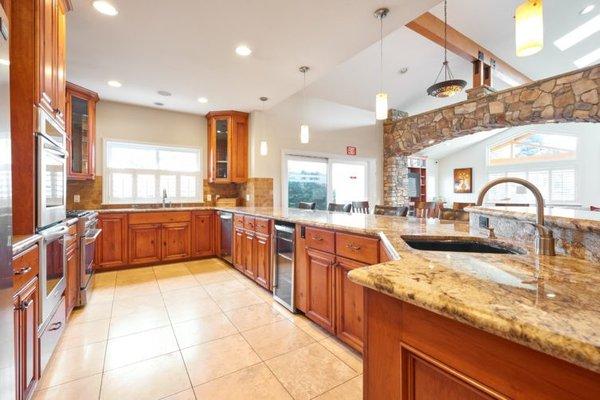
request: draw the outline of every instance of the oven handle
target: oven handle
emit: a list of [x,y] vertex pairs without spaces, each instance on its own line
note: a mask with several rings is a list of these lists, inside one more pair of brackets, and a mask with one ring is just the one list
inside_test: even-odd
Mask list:
[[55,240],[55,239],[65,235],[69,232],[69,228],[65,226],[59,229],[59,230],[47,233],[42,233],[42,235],[45,241],[48,242]]
[[91,244],[95,241],[97,240],[98,236],[102,233],[102,229],[97,229],[93,230],[94,234],[91,236],[84,236],[83,241],[84,243],[82,244],[86,245]]

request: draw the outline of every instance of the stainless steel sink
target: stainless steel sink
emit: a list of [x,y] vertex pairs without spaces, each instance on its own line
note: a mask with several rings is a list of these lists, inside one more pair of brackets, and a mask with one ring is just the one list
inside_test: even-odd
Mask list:
[[417,236],[402,236],[402,239],[406,242],[409,247],[419,250],[433,251],[452,252],[486,253],[503,254],[525,254],[524,250],[505,243],[489,241],[485,239],[473,237],[461,238],[436,238]]

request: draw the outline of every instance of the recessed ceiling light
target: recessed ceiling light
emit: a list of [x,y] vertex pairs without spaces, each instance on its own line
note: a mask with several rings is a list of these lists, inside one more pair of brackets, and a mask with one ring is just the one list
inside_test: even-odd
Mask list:
[[198,102],[201,103],[207,103],[208,101],[209,100],[205,97],[200,97],[199,99],[198,97]]
[[555,41],[554,40],[554,45],[562,51],[563,51],[573,46],[594,34],[600,30],[600,14],[599,14],[571,31]]
[[123,85],[118,81],[114,80],[109,80],[107,83],[109,86],[117,88],[119,88]]
[[248,46],[244,45],[239,45],[235,50],[236,53],[241,56],[249,56],[252,52],[252,51]]
[[10,64],[9,60],[4,59],[0,59],[0,65],[2,65],[9,66]]
[[590,13],[595,7],[595,5],[594,4],[590,4],[585,7],[580,11],[580,15],[584,15]]
[[404,74],[408,72],[408,67],[403,67],[398,71],[400,74]]
[[154,102],[154,105],[159,106],[164,106],[164,103],[160,102]]
[[162,96],[167,97],[171,96],[173,94],[169,92],[168,91],[160,90],[159,90],[157,93]]
[[574,61],[574,63],[578,68],[582,68],[592,64],[599,60],[600,60],[600,48],[597,48],[597,49],[593,51]]
[[99,12],[105,15],[114,16],[116,16],[118,13],[117,9],[111,4],[109,2],[102,0],[97,0],[93,2],[93,4],[94,8]]

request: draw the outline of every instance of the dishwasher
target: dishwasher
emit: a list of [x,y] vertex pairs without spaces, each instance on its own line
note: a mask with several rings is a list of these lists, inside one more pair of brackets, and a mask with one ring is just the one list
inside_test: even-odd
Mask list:
[[233,230],[232,226],[233,222],[233,214],[229,212],[218,211],[217,213],[219,217],[220,228],[219,249],[219,257],[224,260],[231,264],[233,262],[232,257],[232,248]]
[[294,266],[295,232],[295,225],[279,221],[275,221],[275,233],[273,249],[273,298],[279,303],[292,312],[295,312],[294,299]]

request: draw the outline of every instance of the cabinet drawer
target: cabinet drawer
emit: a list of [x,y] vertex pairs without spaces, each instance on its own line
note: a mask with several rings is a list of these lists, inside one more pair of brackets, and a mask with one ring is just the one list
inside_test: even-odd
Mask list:
[[331,253],[335,253],[335,236],[333,231],[321,229],[310,227],[306,227],[305,232],[305,243],[306,247]]
[[248,230],[253,231],[255,230],[255,218],[251,216],[244,216],[244,228]]
[[66,327],[66,308],[64,295],[56,311],[45,328],[40,337],[40,371],[43,372],[63,333]]
[[129,216],[129,224],[150,224],[159,223],[182,222],[191,221],[191,213],[188,211],[166,211],[164,212],[145,212],[131,213]]
[[36,244],[13,258],[13,287],[14,293],[19,292],[23,286],[39,273],[39,252],[38,245]]
[[261,218],[255,218],[255,230],[257,233],[261,233],[267,235],[271,234],[270,233],[270,221],[269,219]]
[[336,232],[336,243],[337,255],[370,264],[375,264],[379,262],[378,252],[379,248],[379,240],[377,239]]
[[239,228],[243,228],[244,226],[244,217],[243,215],[235,214],[234,217],[234,226]]

